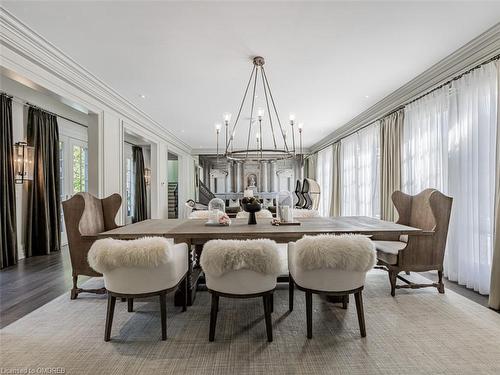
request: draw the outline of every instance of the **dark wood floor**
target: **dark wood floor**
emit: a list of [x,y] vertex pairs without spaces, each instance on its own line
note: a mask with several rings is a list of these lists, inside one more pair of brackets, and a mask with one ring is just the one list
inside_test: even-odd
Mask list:
[[[38,256],[20,260],[17,265],[0,271],[0,329],[26,315],[61,295],[70,290],[72,286],[71,268],[68,248],[65,245],[60,252],[54,252],[49,255],[43,256]],[[83,282],[89,278],[79,277],[79,283]]]
[[[21,260],[16,266],[0,271],[0,329],[17,320],[70,290],[72,286],[71,269],[68,248],[64,246],[61,251],[45,256],[39,256]],[[445,287],[475,302],[488,307],[488,297],[479,294],[456,283],[445,279]],[[420,274],[432,280],[436,280],[437,275],[428,272]],[[78,282],[83,282],[89,278],[81,277]]]

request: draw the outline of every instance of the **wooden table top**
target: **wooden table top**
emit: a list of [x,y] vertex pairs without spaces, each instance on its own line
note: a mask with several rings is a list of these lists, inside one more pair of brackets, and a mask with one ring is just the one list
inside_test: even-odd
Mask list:
[[97,234],[97,238],[103,238],[110,237],[119,239],[120,238],[126,239],[135,238],[143,236],[164,236],[171,229],[186,221],[186,219],[150,219],[120,227],[118,228]]
[[421,229],[406,226],[374,218],[361,216],[353,216],[349,217],[325,217],[297,219],[302,225],[272,226],[269,219],[257,219],[257,225],[247,225],[247,219],[232,219],[231,226],[205,226],[206,219],[155,219],[143,221],[98,234],[98,238],[108,237],[129,239],[144,236],[162,236],[179,240],[193,240],[200,239],[206,240],[216,238],[224,239],[231,238],[257,238],[262,237],[285,241],[297,239],[306,234],[310,235],[324,233],[338,234],[345,233],[380,234],[394,233],[401,234],[413,234],[420,233]]

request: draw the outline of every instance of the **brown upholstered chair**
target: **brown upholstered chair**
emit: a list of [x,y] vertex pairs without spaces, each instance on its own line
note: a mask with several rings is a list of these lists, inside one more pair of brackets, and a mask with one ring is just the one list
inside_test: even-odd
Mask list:
[[99,293],[97,294],[105,293],[106,289],[82,289],[77,286],[79,275],[92,276],[98,277],[102,275],[94,271],[89,265],[87,259],[88,252],[95,239],[93,236],[101,232],[117,228],[115,221],[116,215],[121,205],[122,199],[119,194],[115,194],[103,199],[99,199],[88,193],[77,193],[70,199],[62,202],[65,223],[72,267],[73,285],[71,292],[71,299],[76,299],[79,293],[84,292]]
[[[414,196],[397,191],[392,194],[392,200],[398,212],[399,216],[397,223],[422,229],[423,233],[391,239],[385,238],[379,240],[374,238],[377,250],[378,265],[388,271],[391,287],[391,295],[395,296],[395,288],[407,288],[436,287],[440,293],[444,293],[444,287],[442,279],[443,273],[443,263],[450,216],[452,204],[452,198],[445,195],[435,189],[427,189]],[[424,284],[415,284],[398,274],[404,270],[407,274],[411,271],[418,272],[430,271],[438,270],[438,283]],[[405,285],[396,285],[397,278],[406,283]]]

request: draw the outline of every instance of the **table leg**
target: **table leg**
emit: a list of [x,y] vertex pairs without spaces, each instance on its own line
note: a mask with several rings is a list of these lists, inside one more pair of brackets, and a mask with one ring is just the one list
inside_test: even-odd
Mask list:
[[187,280],[187,284],[188,290],[185,289],[185,283],[182,283],[177,290],[175,294],[174,300],[175,306],[183,306],[186,293],[187,295],[187,305],[191,307],[194,302],[198,283],[201,271],[200,267],[196,267],[196,255],[195,250],[192,249],[192,245],[190,240],[186,240],[180,241],[180,240],[176,242],[185,242],[188,246],[188,265]]

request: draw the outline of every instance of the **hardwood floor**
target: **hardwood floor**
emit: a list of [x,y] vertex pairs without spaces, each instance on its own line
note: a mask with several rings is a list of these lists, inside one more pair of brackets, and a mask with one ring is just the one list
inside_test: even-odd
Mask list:
[[[71,268],[68,249],[66,245],[60,252],[55,252],[46,256],[39,256],[21,260],[16,266],[0,271],[0,329],[28,314],[61,295],[70,290],[72,285]],[[454,282],[445,279],[445,288],[453,291],[469,299],[486,307],[488,306],[488,297],[481,295]],[[437,275],[430,272],[420,273],[431,280],[436,280]],[[79,282],[87,281],[88,277],[80,277]]]
[[[69,253],[67,246],[64,246],[60,252],[54,252],[49,255],[43,256],[38,256],[20,260],[17,265],[0,271],[0,329],[26,315],[71,289],[72,284],[71,267]],[[86,281],[89,277],[79,277],[79,283]]]

